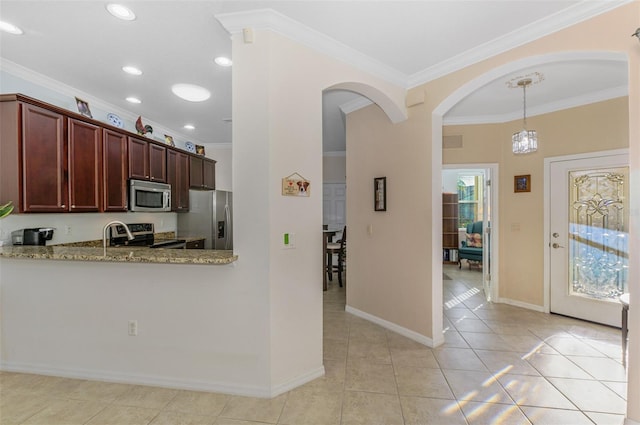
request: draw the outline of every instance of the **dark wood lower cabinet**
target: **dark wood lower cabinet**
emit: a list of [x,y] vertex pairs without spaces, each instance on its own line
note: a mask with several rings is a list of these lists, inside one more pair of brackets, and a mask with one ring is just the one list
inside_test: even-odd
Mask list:
[[186,242],[186,249],[204,249],[205,239],[196,239],[198,240],[194,240]]

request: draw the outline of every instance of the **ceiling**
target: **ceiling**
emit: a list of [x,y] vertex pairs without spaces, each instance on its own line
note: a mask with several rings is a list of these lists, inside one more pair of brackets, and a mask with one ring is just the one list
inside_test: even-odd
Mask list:
[[[218,55],[231,57],[230,35],[221,23],[235,14],[268,9],[295,31],[288,35],[295,37],[305,31],[339,57],[390,81],[410,88],[629,1],[523,0],[519,1],[451,0],[399,1],[150,1],[123,1],[138,17],[133,21],[118,20],[107,12],[103,1],[22,1],[1,0],[0,19],[23,28],[24,35],[18,36],[0,33],[0,69],[18,71],[36,79],[44,75],[90,97],[104,102],[106,106],[132,117],[140,116],[175,132],[175,138],[203,143],[231,143],[231,69],[218,66],[212,60]],[[544,81],[527,89],[527,107],[529,116],[581,103],[626,95],[628,70],[624,62],[586,59],[562,62],[520,70],[494,79],[457,104],[445,117],[445,123],[502,122],[519,118],[522,113],[522,90],[508,88],[506,83],[515,77],[537,72],[544,75]],[[358,95],[346,92],[327,92],[324,97],[324,151],[344,151],[344,105],[358,104]],[[192,103],[175,97],[169,88],[176,83],[197,84],[211,90],[212,97],[204,102]],[[144,71],[136,78],[121,71],[123,65],[135,65]],[[137,96],[144,102],[136,106],[125,101],[126,96]],[[194,130],[182,129],[187,122],[196,126]],[[631,33],[632,29],[621,28],[621,32]]]

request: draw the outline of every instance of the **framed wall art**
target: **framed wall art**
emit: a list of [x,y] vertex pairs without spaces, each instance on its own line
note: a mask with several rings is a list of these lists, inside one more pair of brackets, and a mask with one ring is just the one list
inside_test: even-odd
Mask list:
[[90,110],[88,102],[85,101],[77,97],[75,97],[78,110],[81,114],[90,118],[93,118]]
[[531,190],[531,175],[517,175],[519,176],[514,176],[514,191],[515,193],[526,192],[530,192]]
[[386,211],[386,177],[379,177],[374,179],[374,211]]

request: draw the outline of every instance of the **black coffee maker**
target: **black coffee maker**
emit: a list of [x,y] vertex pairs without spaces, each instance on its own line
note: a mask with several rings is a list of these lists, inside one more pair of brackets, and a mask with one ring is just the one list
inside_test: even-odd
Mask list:
[[54,231],[54,228],[31,228],[27,229],[22,229],[11,232],[13,246],[14,245],[46,245],[46,241],[52,239]]

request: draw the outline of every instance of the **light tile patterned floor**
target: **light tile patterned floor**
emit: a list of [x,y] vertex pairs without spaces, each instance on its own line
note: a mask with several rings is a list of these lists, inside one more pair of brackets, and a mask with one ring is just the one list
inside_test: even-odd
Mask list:
[[488,304],[481,298],[480,271],[445,265],[445,273],[453,279],[444,281],[444,302],[445,345],[431,349],[345,312],[345,291],[334,283],[324,295],[324,340],[325,376],[286,394],[269,400],[209,393],[77,380],[6,372],[0,373],[0,424],[89,425],[177,424],[208,425],[247,425],[254,424],[312,425],[541,424],[622,424],[626,403],[626,371],[622,364],[619,330],[558,316],[542,314],[502,304]]

